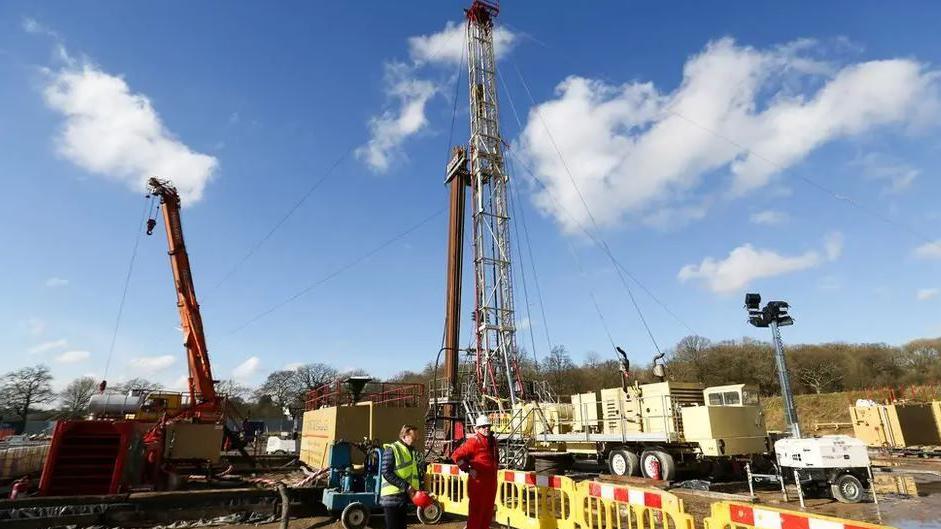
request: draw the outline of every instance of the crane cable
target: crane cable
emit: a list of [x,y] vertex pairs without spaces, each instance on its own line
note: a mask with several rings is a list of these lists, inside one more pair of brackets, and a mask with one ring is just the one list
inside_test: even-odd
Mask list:
[[144,232],[144,227],[147,220],[152,216],[151,212],[156,202],[156,198],[149,194],[145,196],[144,205],[139,223],[138,223],[134,242],[123,286],[123,290],[118,307],[111,339],[106,359],[105,367],[100,388],[104,390],[109,371],[112,358],[129,288],[130,281],[136,261],[140,241]]
[[[522,74],[521,70],[513,63],[514,68],[530,100],[533,111],[537,116],[557,154],[562,165],[596,232],[600,232],[599,226],[566,161],[536,103],[531,91]],[[660,348],[628,283],[624,278],[621,272],[616,259],[605,241],[601,240],[603,251],[609,258],[614,266],[649,337],[656,350],[660,354]]]
[[511,186],[511,192],[515,194],[515,203],[519,205],[519,218],[521,222],[525,239],[536,290],[537,298],[543,322],[543,327],[548,349],[551,352],[552,344],[549,333],[549,327],[547,318],[539,279],[535,264],[535,258],[528,230],[525,213],[525,209],[518,190],[515,186]]
[[[616,345],[606,319],[595,295],[594,291],[591,287],[586,274],[576,253],[574,248],[569,241],[566,241],[567,247],[572,257],[575,262],[581,276],[585,282],[588,292],[590,298],[601,323],[603,329],[612,347]],[[497,74],[506,95],[521,134],[522,132],[522,123],[511,95],[503,77]],[[551,342],[549,341],[548,326],[542,301],[541,290],[538,290],[538,280],[537,283],[537,290],[539,297],[546,333],[546,338],[550,345],[551,352]],[[535,269],[532,249],[525,223],[525,215],[520,215],[523,221],[524,229],[527,234],[527,243],[529,247],[530,259],[535,275]],[[511,156],[517,159],[520,163],[535,180],[538,180],[533,171],[517,158],[513,150],[507,149]],[[522,206],[520,208],[522,212]]]
[[[355,150],[356,144],[343,151],[345,152],[338,158],[333,163],[322,176],[313,183],[306,191],[275,223],[267,232],[264,236],[252,245],[249,249],[223,276],[211,289],[213,293],[224,283],[234,275],[240,267],[254,255],[281,227],[329,177],[333,175],[338,166]],[[202,302],[205,303],[205,295]]]
[[361,255],[351,260],[283,300],[254,316],[229,332],[228,336],[234,334],[308,293],[317,287],[327,282],[378,253],[387,247],[404,238],[423,226],[445,211],[446,207],[437,210],[420,221]]
[[[517,249],[516,253],[520,263],[518,269],[523,289],[524,298],[528,327],[532,349],[532,355],[536,366],[539,366],[538,356],[536,351],[535,338],[531,313],[530,308],[527,283],[526,280],[525,267],[523,263],[522,245],[520,240],[519,223],[514,221],[513,225],[517,244],[514,245]],[[517,201],[511,190],[507,197],[513,217],[517,216]],[[547,354],[552,351],[547,350]],[[509,187],[509,181],[506,186]]]

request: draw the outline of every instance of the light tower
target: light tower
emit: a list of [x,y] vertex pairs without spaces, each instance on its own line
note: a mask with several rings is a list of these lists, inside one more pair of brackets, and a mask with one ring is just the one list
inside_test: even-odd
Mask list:
[[785,419],[789,430],[793,438],[801,438],[801,433],[786,363],[784,349],[779,327],[792,325],[794,321],[788,312],[789,304],[783,301],[769,301],[763,309],[760,308],[761,296],[756,293],[747,293],[745,300],[745,304],[749,317],[749,323],[756,327],[763,328],[771,327],[776,366],[778,372],[779,382],[784,403]]
[[500,131],[497,90],[496,67],[493,39],[494,26],[493,19],[499,12],[498,4],[482,0],[475,0],[466,13],[467,20],[466,31],[470,110],[469,181],[472,191],[472,212],[476,293],[474,314],[475,342],[475,386],[482,394],[510,399],[512,404],[523,395],[524,390],[518,367],[513,298],[509,228],[508,181],[503,150],[504,144]]

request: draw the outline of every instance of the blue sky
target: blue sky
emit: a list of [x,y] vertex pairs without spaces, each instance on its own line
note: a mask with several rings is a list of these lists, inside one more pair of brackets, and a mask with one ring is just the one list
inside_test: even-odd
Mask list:
[[[0,213],[1,352],[6,369],[43,362],[61,379],[105,372],[114,321],[144,202],[141,181],[151,173],[176,180],[188,198],[183,219],[216,376],[257,384],[266,372],[301,362],[327,362],[340,368],[363,367],[382,377],[430,361],[439,347],[443,310],[446,189],[442,186],[461,45],[462,2],[280,4],[74,2],[66,4],[3,2],[0,12],[0,167],[6,197]],[[612,350],[590,296],[594,295],[613,337],[638,362],[648,362],[653,348],[609,260],[583,231],[604,240],[624,266],[679,317],[682,323],[633,286],[659,345],[667,348],[691,330],[713,339],[766,336],[745,324],[741,301],[746,289],[791,301],[798,323],[784,336],[788,342],[869,341],[896,343],[941,333],[939,163],[939,6],[925,1],[891,9],[872,1],[759,5],[597,2],[577,9],[570,3],[505,3],[499,18],[498,49],[503,80],[502,119],[531,242],[552,344],[564,344],[578,359],[591,350],[606,358]],[[175,386],[186,371],[162,228],[140,243],[108,380],[144,376]],[[528,256],[524,253],[530,312],[517,285],[521,344],[544,354],[547,347]],[[249,260],[247,253],[339,159],[336,168]],[[452,142],[467,141],[466,86],[460,86]],[[361,256],[417,226],[363,261]],[[256,319],[312,284],[307,293]]]

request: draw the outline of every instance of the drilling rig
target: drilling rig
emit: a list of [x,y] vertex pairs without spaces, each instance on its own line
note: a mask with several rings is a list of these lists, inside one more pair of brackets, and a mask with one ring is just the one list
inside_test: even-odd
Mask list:
[[[445,335],[443,343],[445,382],[430,406],[434,414],[428,433],[438,435],[437,441],[444,441],[443,453],[449,453],[448,443],[463,438],[463,422],[495,406],[502,407],[505,402],[511,408],[528,396],[519,368],[514,311],[508,186],[509,180],[504,157],[504,141],[500,132],[494,40],[494,19],[500,11],[497,3],[475,0],[465,13],[470,116],[470,135],[468,145],[454,147],[447,168],[446,184],[450,185],[450,212],[448,232],[448,260]],[[460,349],[460,315],[466,193],[468,186],[471,192],[473,252],[475,291],[473,315],[474,341],[469,349]]]

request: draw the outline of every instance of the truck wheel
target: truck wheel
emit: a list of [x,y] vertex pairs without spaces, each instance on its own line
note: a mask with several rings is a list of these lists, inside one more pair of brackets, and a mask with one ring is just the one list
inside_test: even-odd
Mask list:
[[676,478],[676,466],[673,457],[669,454],[660,450],[649,450],[643,452],[640,458],[640,466],[643,476],[649,478],[670,481]]
[[862,500],[865,492],[861,481],[852,474],[843,474],[836,479],[831,485],[831,494],[836,500],[842,503],[857,503]]
[[611,474],[619,476],[631,476],[638,475],[640,470],[639,458],[636,454],[627,450],[615,450],[610,453],[608,460],[608,467]]
[[344,529],[364,529],[369,521],[369,511],[362,503],[354,502],[347,505],[343,510],[340,517],[341,524]]

